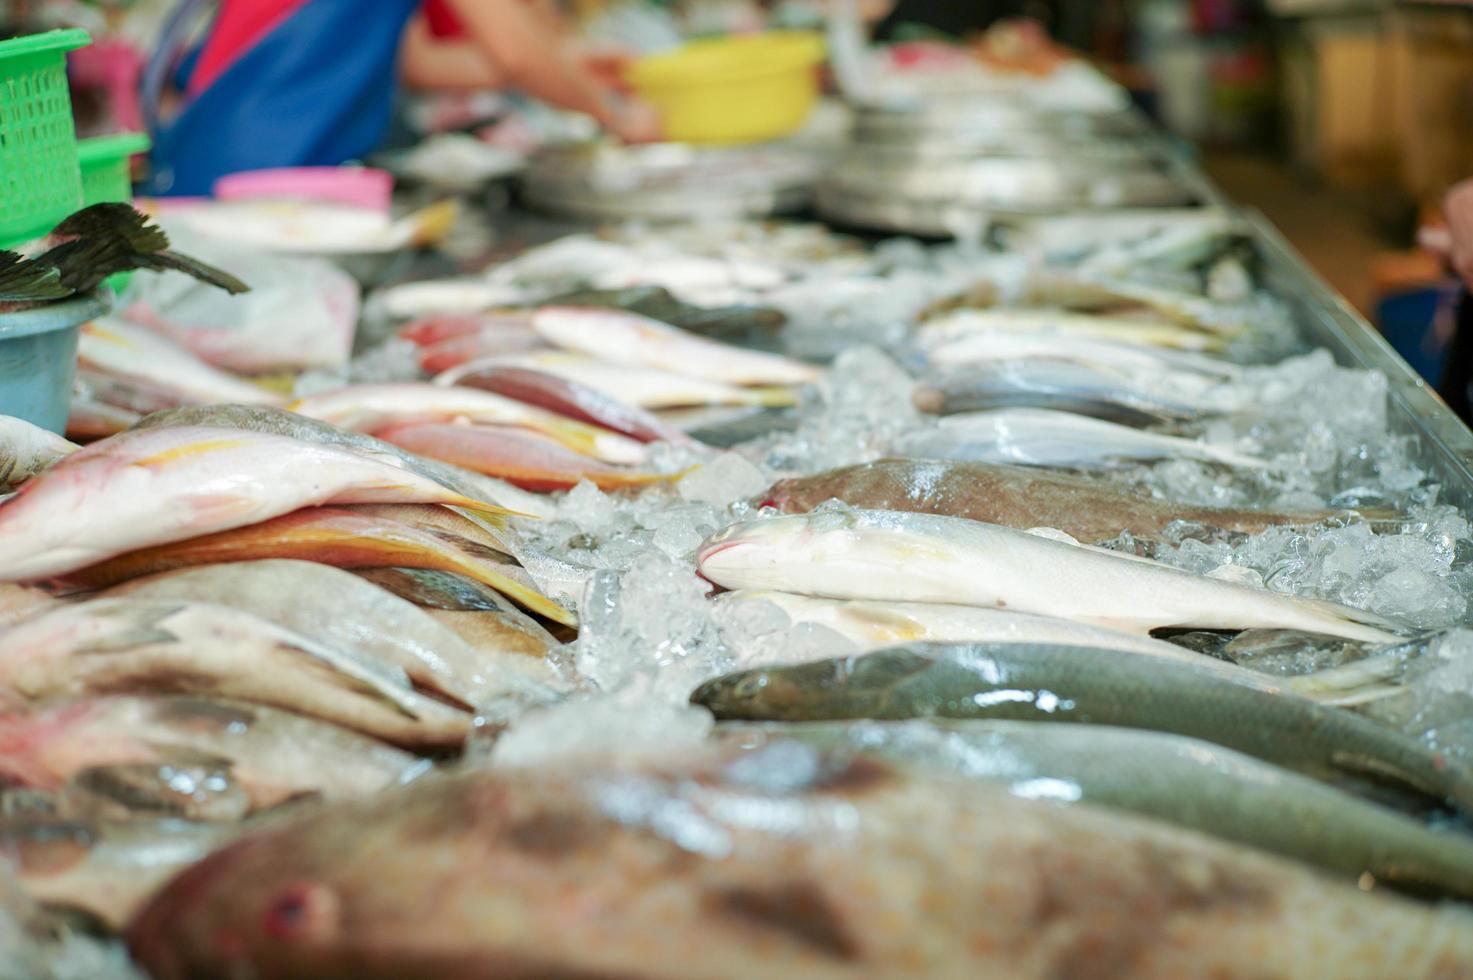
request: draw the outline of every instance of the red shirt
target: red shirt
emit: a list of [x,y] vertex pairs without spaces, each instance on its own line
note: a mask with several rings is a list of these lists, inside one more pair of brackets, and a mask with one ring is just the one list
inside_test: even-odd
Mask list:
[[188,85],[189,93],[194,94],[206,88],[227,69],[234,60],[273,28],[305,4],[309,0],[224,0],[204,45]]
[[445,0],[425,0],[423,10],[429,30],[434,37],[444,39],[454,39],[464,37],[466,32],[462,23]]

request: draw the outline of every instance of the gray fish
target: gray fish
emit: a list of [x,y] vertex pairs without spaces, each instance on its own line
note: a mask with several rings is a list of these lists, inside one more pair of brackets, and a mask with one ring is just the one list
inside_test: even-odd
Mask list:
[[1153,821],[1085,806],[1063,807],[1018,799],[996,787],[783,742],[758,749],[633,763],[471,771],[285,820],[211,854],[170,882],[135,916],[127,931],[128,948],[156,980],[208,977],[482,980],[489,977],[646,978],[653,980],[776,977],[834,980],[914,977],[992,980],[1316,977],[1328,980],[1435,980],[1473,973],[1473,918],[1464,909],[1428,907],[1388,894],[1366,894],[1289,862]]
[[418,606],[430,609],[457,611],[496,611],[514,608],[509,600],[491,587],[454,573],[431,569],[385,567],[357,569],[354,574]]
[[910,644],[859,656],[736,672],[700,685],[690,699],[724,720],[803,721],[940,717],[1065,722],[1147,729],[1203,739],[1322,780],[1371,781],[1473,814],[1473,776],[1451,758],[1364,718],[1303,699],[1226,680],[1211,670],[1125,652],[1079,647],[1014,644]]
[[969,366],[962,370],[939,373],[922,380],[913,391],[913,402],[920,411],[944,415],[1003,408],[1032,408],[1062,411],[1135,427],[1190,421],[1207,411],[1206,406],[1190,403],[1160,392],[1142,382],[1078,364],[1059,361],[1031,360]]
[[284,436],[370,454],[394,456],[412,471],[466,496],[491,502],[523,513],[544,516],[548,506],[535,495],[526,493],[501,481],[420,456],[368,435],[341,428],[322,421],[274,406],[234,404],[215,404],[205,406],[185,407],[149,414],[133,428],[139,429],[179,426],[210,426],[241,429]]
[[76,450],[77,446],[66,439],[19,418],[0,414],[0,492],[18,486],[57,460]]
[[730,737],[746,742],[756,734],[764,739],[795,739],[827,749],[850,750],[956,775],[1005,783],[1017,797],[1088,803],[1126,810],[1297,859],[1360,881],[1368,874],[1393,886],[1473,898],[1473,837],[1429,829],[1426,825],[1298,774],[1201,740],[1134,729],[1035,722],[930,721],[733,725]]

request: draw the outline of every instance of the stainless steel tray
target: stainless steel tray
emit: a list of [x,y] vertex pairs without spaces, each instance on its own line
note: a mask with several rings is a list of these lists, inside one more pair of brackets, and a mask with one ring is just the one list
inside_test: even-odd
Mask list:
[[671,222],[707,219],[758,218],[800,210],[810,202],[812,194],[807,186],[729,193],[668,193],[634,192],[610,195],[578,186],[529,179],[523,184],[522,197],[525,204],[537,210],[570,218],[592,221],[642,220],[656,222]]
[[1314,272],[1266,218],[1254,211],[1244,215],[1251,227],[1261,255],[1267,286],[1291,306],[1307,341],[1330,350],[1340,364],[1381,371],[1388,379],[1391,423],[1398,433],[1415,435],[1420,443],[1419,462],[1443,488],[1442,499],[1467,513],[1473,511],[1473,432],[1456,417],[1431,387],[1391,347],[1379,333]]
[[903,141],[928,134],[1034,133],[1077,138],[1127,137],[1149,134],[1152,130],[1143,117],[1132,111],[1101,113],[1064,113],[1043,111],[1018,98],[990,99],[942,99],[926,105],[894,108],[862,107],[855,111],[854,138],[861,142]]

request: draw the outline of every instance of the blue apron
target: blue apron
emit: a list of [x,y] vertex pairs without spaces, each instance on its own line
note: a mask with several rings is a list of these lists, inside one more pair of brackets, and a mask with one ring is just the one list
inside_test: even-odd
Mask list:
[[216,178],[236,171],[291,166],[334,165],[363,156],[378,146],[389,123],[397,83],[396,60],[401,34],[421,0],[309,0],[237,57],[208,87],[189,101],[180,116],[155,134],[152,175],[146,194],[208,195]]

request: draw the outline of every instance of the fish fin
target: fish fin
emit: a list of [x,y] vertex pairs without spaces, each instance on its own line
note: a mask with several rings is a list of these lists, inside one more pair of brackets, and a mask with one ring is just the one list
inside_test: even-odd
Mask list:
[[443,506],[465,509],[472,512],[498,530],[505,528],[507,519],[515,517],[536,520],[541,519],[536,515],[530,514],[460,495],[454,495],[453,499],[440,502]]
[[370,697],[389,706],[406,717],[418,721],[420,716],[413,705],[413,692],[406,680],[402,688],[388,681],[377,671],[337,651],[333,651],[301,638],[278,642],[278,650],[304,656],[335,685]]
[[232,295],[248,292],[251,288],[238,278],[209,264],[191,257],[170,251],[161,251],[155,253],[145,261],[140,261],[140,266],[154,271],[169,270],[181,272],[200,282],[216,287]]
[[784,408],[796,405],[798,400],[797,392],[794,388],[782,387],[756,387],[742,390],[751,396],[747,403],[770,408]]
[[422,529],[462,552],[478,559],[507,564],[513,564],[516,560],[514,555],[447,530],[427,527]]
[[[502,550],[506,553],[509,559],[515,560],[515,557],[504,539],[505,521],[488,519],[473,511],[450,505],[445,505],[453,512],[458,514],[485,531],[502,546]],[[536,515],[525,515],[532,519],[541,519]],[[519,513],[517,516],[524,516]]]
[[[1304,695],[1324,705],[1341,708],[1347,708],[1372,703],[1390,697],[1405,693],[1406,689],[1400,686],[1387,684],[1364,687],[1353,691],[1336,694],[1310,694]],[[1292,685],[1285,686],[1296,694]]]
[[75,654],[104,654],[128,651],[137,647],[153,644],[178,642],[178,635],[158,625],[185,608],[184,604],[174,603],[166,604],[148,603],[143,605],[127,607],[119,618],[122,622],[117,630],[72,649]]
[[176,461],[222,450],[231,449],[249,445],[249,440],[238,438],[221,438],[199,441],[165,450],[134,460],[131,465],[158,469]]
[[549,597],[533,588],[517,581],[492,564],[467,556],[457,571],[509,597],[525,608],[555,622],[574,628],[578,627],[579,621],[576,613],[565,608]]

